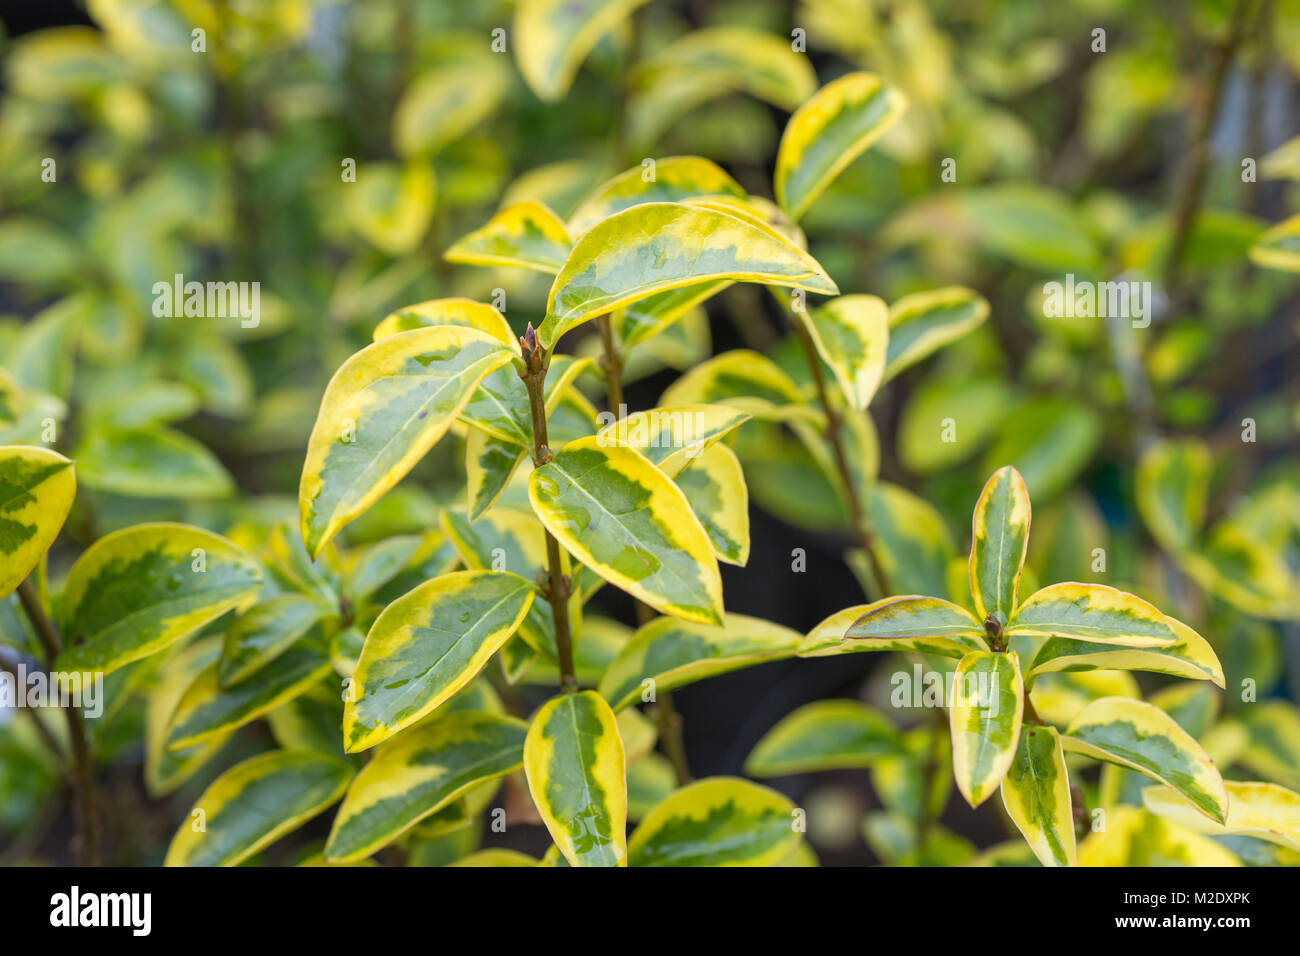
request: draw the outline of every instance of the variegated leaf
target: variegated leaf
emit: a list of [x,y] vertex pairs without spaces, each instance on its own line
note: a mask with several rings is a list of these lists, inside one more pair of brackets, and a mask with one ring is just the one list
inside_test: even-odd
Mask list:
[[36,566],[57,536],[75,499],[76,483],[72,462],[52,450],[33,446],[8,446],[0,449],[0,599],[12,593]]
[[313,559],[340,529],[374,503],[402,479],[446,431],[486,375],[512,359],[514,351],[486,333],[466,327],[440,326],[407,331],[381,339],[352,356],[340,367],[328,385],[309,441],[299,491],[302,536]]
[[1014,613],[1005,632],[1008,636],[1021,635],[1065,638],[1134,647],[1170,647],[1181,642],[1168,619],[1149,603],[1131,594],[1103,585],[1066,582],[1042,588],[1026,599]]
[[838,174],[885,133],[899,118],[906,107],[906,100],[902,93],[872,73],[854,72],[828,83],[793,114],[782,137],[777,156],[774,186],[776,200],[792,219],[797,221]]
[[1014,468],[1004,466],[989,478],[975,506],[973,518],[973,541],[969,564],[970,587],[976,615],[982,622],[991,616],[1003,627],[1016,609],[1018,586],[1027,548],[1031,519],[1030,500],[1022,478]]
[[342,760],[308,752],[274,751],[248,759],[222,774],[204,791],[180,826],[167,852],[164,866],[235,866],[313,817],[340,798],[352,777],[352,768]]
[[820,356],[830,368],[850,405],[861,412],[867,408],[882,378],[889,339],[888,308],[882,299],[869,295],[847,295],[836,298],[817,308],[797,312],[796,317],[803,322]]
[[524,746],[524,764],[530,792],[557,847],[571,866],[624,866],[627,862],[626,820],[627,814],[626,760],[614,713],[606,702],[592,690],[553,698],[534,715]]
[[1142,670],[1199,680],[1209,680],[1221,687],[1225,687],[1222,667],[1210,643],[1186,625],[1172,618],[1165,618],[1179,639],[1178,643],[1165,647],[1135,647],[1058,637],[1047,638],[1032,660],[1027,676],[1031,678],[1045,673],[1102,669],[1107,670]]
[[260,669],[234,686],[222,689],[218,680],[218,664],[214,663],[200,673],[186,690],[170,719],[166,735],[167,750],[184,750],[214,738],[227,736],[229,732],[265,714],[305,691],[330,672],[331,663],[324,650],[305,640],[280,654],[272,666]]
[[61,602],[61,616],[65,647],[55,663],[55,670],[109,672],[170,645],[230,610],[252,599],[261,585],[261,570],[253,559],[223,537],[187,525],[162,523],[135,526],[102,537],[83,553],[67,576]]
[[[875,603],[845,610],[815,629],[801,649],[801,656],[813,656],[812,652],[822,650],[838,653],[859,650],[912,650],[959,658],[974,650],[986,650],[984,632],[978,621],[964,608],[938,598],[907,596],[884,599]],[[838,646],[828,643],[833,636],[828,625],[837,626],[843,623],[843,643]]]
[[699,455],[675,480],[709,537],[714,553],[720,561],[743,567],[748,561],[750,546],[748,492],[742,467],[734,452],[727,445],[715,444]]
[[535,94],[545,101],[552,102],[562,99],[569,89],[580,66],[597,42],[647,0],[520,0],[517,6],[511,35],[519,71]]
[[960,660],[954,673],[954,689],[950,715],[955,782],[970,806],[978,806],[997,789],[1012,762],[1019,742],[1022,719],[1024,690],[1017,655],[1013,652],[999,653],[972,651]]
[[607,425],[596,434],[606,442],[635,449],[667,476],[673,478],[699,458],[711,446],[750,418],[748,414],[728,405],[689,404],[680,406],[664,406],[628,415]]
[[329,606],[316,599],[301,595],[289,593],[275,596],[256,605],[237,619],[226,634],[218,674],[220,687],[226,688],[236,684],[273,660],[324,618],[334,612]]
[[801,639],[797,632],[767,621],[733,613],[727,615],[724,626],[715,626],[669,617],[657,618],[639,629],[602,677],[599,688],[601,694],[616,711],[634,703],[642,693],[648,680],[656,691],[668,690],[695,681],[759,663],[793,656]]
[[1170,717],[1158,708],[1146,702],[1120,697],[1107,697],[1092,702],[1069,723],[1063,743],[1066,749],[1134,769],[1173,788],[1201,812],[1220,823],[1225,820],[1228,809],[1228,797],[1219,771],[1200,745]]
[[876,710],[856,700],[821,700],[803,706],[790,713],[763,736],[750,753],[745,764],[745,772],[750,776],[769,777],[828,770],[867,767],[884,756],[902,756],[905,752],[898,731],[888,719]]
[[547,316],[538,333],[544,347],[551,348],[564,332],[590,319],[666,290],[718,279],[730,279],[797,288],[824,295],[837,294],[837,288],[818,262],[774,231],[717,209],[673,203],[643,203],[618,213],[596,224],[578,241],[551,289],[547,305]]
[[380,746],[352,783],[335,819],[324,854],[329,862],[350,862],[369,856],[424,819],[457,801],[465,792],[485,782],[494,780],[522,765],[527,725],[513,718],[476,711],[459,711],[428,721]]
[[883,381],[887,382],[902,371],[927,357],[944,346],[978,328],[989,315],[989,303],[974,291],[964,287],[947,287],[905,296],[891,305],[889,319],[889,341]]
[[707,299],[733,284],[732,280],[724,279],[710,281],[668,290],[630,304],[615,314],[614,328],[625,351],[657,335],[693,313],[694,309]]
[[400,332],[435,326],[448,325],[477,329],[518,351],[518,343],[505,317],[491,305],[464,298],[441,298],[403,307],[385,317],[374,330],[372,338],[376,342]]
[[1060,738],[1055,728],[1041,725],[1022,725],[1018,747],[1001,785],[1001,796],[1008,814],[1027,841],[1034,854],[1044,866],[1077,866],[1076,841],[1069,779]]
[[[526,387],[513,366],[508,364],[486,375],[459,415],[461,420],[493,436],[513,443],[524,448],[532,448],[533,442],[530,407]],[[557,354],[551,358],[544,390],[544,400],[549,414],[576,377],[593,364],[592,359]]]
[[697,621],[716,623],[723,617],[721,581],[709,540],[681,490],[635,450],[604,444],[598,436],[572,441],[530,475],[529,496],[534,510],[548,530],[570,553],[601,577],[662,612]]
[[533,600],[533,586],[521,577],[506,572],[468,571],[445,574],[420,586],[388,606],[369,630],[345,703],[343,734],[346,752],[362,751],[371,747],[424,716],[465,687],[518,627]]
[[568,226],[571,235],[580,236],[601,221],[632,206],[650,202],[677,202],[692,197],[725,195],[744,198],[746,192],[730,175],[712,161],[698,156],[675,156],[654,160],[653,175],[648,177],[646,167],[639,165],[627,170],[604,183],[586,198],[570,218]]
[[560,270],[573,245],[563,221],[543,203],[531,200],[510,205],[497,212],[487,224],[460,239],[447,250],[443,257],[449,262],[484,266],[520,267],[554,275]]
[[787,797],[771,789],[735,777],[714,777],[690,784],[674,792],[648,814],[637,827],[627,848],[631,866],[738,866],[759,867],[775,865],[793,852],[802,838],[795,825],[795,806]]
[[781,418],[790,413],[815,417],[798,387],[780,367],[760,353],[742,349],[725,352],[689,370],[664,392],[659,403],[661,407],[688,406],[698,404],[726,404],[749,413],[757,418]]
[[145,764],[144,781],[149,794],[156,798],[167,795],[188,780],[229,741],[229,735],[215,735],[194,746],[174,751],[167,748],[167,731],[178,704],[197,676],[219,660],[223,642],[217,636],[197,638],[164,661],[146,698],[144,744]]
[[[1188,827],[1133,806],[1117,805],[1108,811],[1105,829],[1090,833],[1080,844],[1078,851],[1080,865],[1086,867],[1150,867],[1154,866],[1233,867],[1242,865],[1240,859],[1218,842]],[[1186,809],[1188,816],[1196,818],[1209,826],[1214,826],[1163,787],[1152,787],[1147,789],[1160,792]]]
[[466,462],[467,512],[470,522],[476,521],[491,507],[509,484],[513,475],[528,454],[527,449],[508,441],[492,436],[477,428],[469,428],[466,437]]
[[1280,700],[1267,700],[1239,710],[1247,736],[1247,744],[1239,759],[1241,763],[1255,774],[1290,787],[1300,787],[1300,712],[1294,704]]
[[1224,785],[1227,797],[1227,820],[1221,824],[1212,821],[1164,787],[1146,787],[1142,793],[1143,802],[1148,809],[1199,833],[1215,835],[1242,834],[1256,837],[1300,852],[1300,794],[1276,784],[1261,782],[1226,781]]

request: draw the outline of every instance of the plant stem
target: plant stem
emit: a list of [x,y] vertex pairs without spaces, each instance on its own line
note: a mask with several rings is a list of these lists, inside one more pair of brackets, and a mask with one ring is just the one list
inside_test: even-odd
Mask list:
[[[656,693],[655,717],[664,752],[673,766],[678,786],[684,785],[692,780],[685,750],[681,718],[676,709],[671,691],[665,690]],[[622,416],[625,406],[621,377],[623,366],[623,360],[614,337],[610,316],[606,314],[597,318],[603,347],[603,365],[607,389],[607,403],[616,419]],[[645,625],[654,615],[653,610],[640,601],[635,601],[638,624]]]
[[884,598],[892,593],[890,582],[876,555],[875,541],[843,443],[843,419],[831,400],[824,378],[819,357],[809,332],[799,318],[795,317],[791,323],[802,344],[817,391],[819,402],[827,419],[826,436],[832,447],[855,535],[867,561],[877,593],[874,598]]
[[[577,689],[567,600],[571,593],[571,581],[563,572],[559,543],[547,529],[546,534],[547,562],[547,578],[546,597],[551,607],[555,633],[562,693],[576,693]],[[532,461],[535,468],[553,460],[548,443],[545,401],[545,380],[549,365],[549,356],[536,340],[534,331],[530,323],[521,341],[525,369],[520,374],[528,393],[533,437]]]
[[[79,832],[78,849],[79,863],[84,866],[99,866],[99,825],[95,777],[94,759],[82,714],[77,707],[70,704],[64,708],[69,730],[69,735],[74,761],[74,776],[78,798],[78,822]],[[29,580],[24,580],[17,589],[21,603],[35,630],[51,666],[62,647],[57,631],[45,612],[38,595]]]
[[1180,292],[1182,262],[1189,244],[1191,228],[1202,199],[1210,160],[1210,137],[1229,68],[1246,31],[1250,0],[1236,0],[1230,15],[1228,34],[1215,50],[1209,78],[1209,85],[1196,118],[1185,171],[1175,206],[1173,236],[1164,270],[1165,291],[1170,300],[1175,300]]

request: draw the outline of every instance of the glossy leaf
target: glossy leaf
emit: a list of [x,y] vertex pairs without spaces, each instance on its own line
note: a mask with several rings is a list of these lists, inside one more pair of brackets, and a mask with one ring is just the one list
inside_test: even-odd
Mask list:
[[281,594],[259,603],[236,620],[225,636],[221,661],[218,671],[220,687],[228,687],[239,682],[277,657],[321,620],[332,613],[331,608],[312,598],[294,594]]
[[318,754],[292,751],[274,751],[246,760],[222,774],[203,792],[173,838],[164,862],[164,866],[234,866],[310,819],[341,797],[353,774],[347,763]]
[[731,613],[720,627],[669,617],[657,618],[639,629],[617,658],[611,663],[600,682],[599,691],[615,710],[620,710],[638,700],[650,680],[655,692],[667,690],[702,679],[759,663],[793,656],[801,639],[797,632],[768,621]]
[[544,204],[536,201],[528,201],[510,205],[497,212],[487,224],[460,239],[447,250],[443,257],[449,262],[485,266],[521,267],[553,275],[560,270],[571,249],[572,244],[564,222]]
[[324,855],[330,862],[350,862],[370,855],[425,818],[448,806],[472,788],[502,776],[521,766],[527,726],[520,720],[476,711],[460,711],[429,721],[381,746],[353,781],[334,821]]
[[497,500],[508,485],[515,472],[528,454],[526,449],[511,442],[492,436],[478,428],[469,428],[466,437],[466,465],[467,511],[469,520],[473,522],[483,515]]
[[788,714],[761,738],[746,760],[745,771],[749,776],[770,777],[828,770],[867,767],[883,756],[898,756],[905,752],[896,728],[886,717],[874,709],[856,700],[820,700],[803,706]]
[[272,666],[261,669],[232,687],[222,689],[218,680],[218,664],[213,664],[199,674],[185,691],[170,719],[166,735],[167,750],[182,750],[221,736],[267,713],[305,691],[330,672],[331,664],[323,649],[304,641],[279,655]]
[[793,220],[798,220],[832,181],[856,158],[876,141],[899,119],[906,107],[904,95],[874,74],[856,71],[828,83],[794,113],[785,129],[777,155],[774,188],[777,202]]
[[[857,614],[856,618],[848,619],[849,611],[840,612],[846,625],[843,635],[846,640],[844,650],[852,650],[860,642],[862,650],[914,650],[960,658],[973,650],[986,650],[983,630],[978,621],[964,608],[938,598],[909,596],[887,599],[850,610]],[[812,639],[804,647],[804,653],[817,649]],[[813,632],[821,632],[825,624]]]
[[375,329],[372,338],[376,342],[400,332],[440,325],[450,325],[476,329],[517,350],[518,344],[508,323],[502,315],[491,305],[464,298],[442,298],[406,306],[386,316]]
[[1063,741],[1066,749],[1137,770],[1173,788],[1207,816],[1222,823],[1228,810],[1228,797],[1221,777],[1213,762],[1197,742],[1160,709],[1148,703],[1120,697],[1109,697],[1093,701],[1071,721]]
[[397,484],[446,431],[485,375],[510,360],[514,352],[488,334],[469,328],[442,326],[390,335],[355,354],[340,367],[328,385],[309,442],[299,492],[302,536],[313,559],[344,524],[355,518]]
[[624,416],[601,429],[597,435],[606,442],[635,449],[668,477],[675,478],[716,442],[749,419],[749,415],[733,407],[724,405],[690,404],[679,406],[664,406]]
[[821,294],[836,294],[837,288],[817,261],[772,230],[715,209],[672,203],[644,203],[619,212],[593,226],[577,243],[552,286],[547,305],[547,317],[539,331],[539,338],[548,349],[568,330],[597,316],[667,290],[722,278],[798,288]]
[[628,848],[630,866],[740,866],[759,867],[775,865],[791,853],[800,842],[800,834],[795,828],[794,805],[787,797],[768,788],[735,777],[714,777],[690,784],[674,792],[647,815],[634,832]]
[[167,732],[178,703],[197,676],[220,659],[222,640],[215,636],[195,640],[171,656],[162,664],[146,699],[144,742],[145,764],[144,780],[149,794],[156,798],[170,793],[189,779],[219,751],[229,739],[229,735],[215,735],[191,747],[175,750],[167,749]]
[[1221,687],[1225,686],[1223,669],[1210,643],[1186,625],[1171,618],[1165,618],[1180,641],[1167,647],[1133,647],[1058,637],[1052,637],[1043,643],[1031,663],[1027,676],[1034,677],[1040,674],[1065,671],[1072,672],[1101,669],[1142,670],[1199,680],[1209,680]]
[[781,368],[765,356],[753,351],[741,349],[724,352],[689,370],[664,392],[660,400],[660,407],[672,407],[699,404],[726,404],[751,414],[757,418],[778,418],[793,410],[798,414],[808,415],[811,411],[798,387]]
[[998,788],[1014,757],[1019,742],[1023,708],[1023,685],[1017,656],[1014,652],[1000,653],[972,651],[960,660],[954,673],[954,691],[950,714],[955,782],[970,806],[978,806]]
[[1027,841],[1034,854],[1044,866],[1077,866],[1075,831],[1069,779],[1060,738],[1054,727],[1022,724],[1018,748],[1001,784],[1001,796],[1008,814]]
[[1275,783],[1230,781],[1224,783],[1227,796],[1227,818],[1223,824],[1213,822],[1163,787],[1147,787],[1142,792],[1143,803],[1151,811],[1198,832],[1212,835],[1231,834],[1249,835],[1300,852],[1300,794]]
[[562,99],[568,91],[580,66],[597,42],[647,0],[522,0],[517,6],[511,35],[518,67],[528,85],[539,98],[551,102]]
[[942,347],[964,336],[980,326],[989,314],[989,302],[972,290],[962,287],[948,287],[904,296],[890,306],[888,349],[883,381],[888,381],[907,368],[921,361]]
[[85,436],[76,449],[77,474],[84,486],[124,496],[141,497],[219,498],[229,496],[235,487],[227,470],[206,447],[186,434],[160,425],[129,429],[95,429]]
[[343,734],[346,752],[362,751],[371,747],[424,716],[466,686],[518,627],[533,600],[533,586],[521,577],[506,572],[468,571],[451,573],[428,581],[388,606],[369,630],[345,703]]
[[725,445],[718,444],[710,447],[676,476],[675,480],[709,537],[714,553],[720,561],[743,567],[748,561],[750,546],[748,492],[742,467],[734,452]]
[[1073,583],[1060,583],[1043,588],[1026,599],[1014,613],[1006,630],[1007,635],[1051,636],[1135,647],[1168,647],[1179,643],[1179,639],[1168,619],[1149,603],[1135,596],[1104,585]]
[[1005,467],[993,474],[986,483],[974,509],[972,549],[969,564],[970,585],[976,616],[982,621],[992,615],[1003,626],[1016,610],[1018,586],[1027,548],[1031,521],[1031,504],[1023,480],[1015,468]]
[[699,156],[675,156],[655,160],[652,176],[644,165],[638,165],[608,180],[587,197],[570,218],[568,227],[572,236],[581,236],[602,220],[636,205],[649,202],[679,202],[690,197],[725,195],[744,198],[746,192],[733,178],[714,162]]
[[[512,365],[505,365],[487,374],[460,414],[461,420],[496,437],[530,449],[533,445],[530,407],[526,387]],[[553,410],[576,377],[593,364],[591,359],[556,354],[551,360],[544,391],[544,400],[549,412]]]
[[0,599],[12,593],[35,567],[58,535],[75,498],[76,484],[72,462],[54,451],[32,446],[9,446],[0,449]]
[[524,746],[524,765],[531,795],[557,847],[571,866],[622,866],[627,864],[626,820],[627,814],[626,766],[624,750],[613,711],[599,695],[589,690],[557,697],[545,704],[533,717]]
[[529,494],[533,509],[551,534],[572,554],[601,577],[662,612],[714,624],[723,618],[721,581],[709,540],[681,490],[637,452],[627,448],[604,445],[597,436],[569,443],[530,475]]
[[134,526],[102,537],[83,553],[68,574],[60,605],[65,648],[55,663],[56,670],[109,672],[164,648],[255,596],[261,583],[261,572],[255,561],[223,537],[187,525],[160,523]]
[[889,340],[889,310],[883,300],[871,295],[846,295],[834,299],[820,307],[795,313],[807,329],[820,356],[831,369],[851,407],[861,411],[866,409],[882,379]]

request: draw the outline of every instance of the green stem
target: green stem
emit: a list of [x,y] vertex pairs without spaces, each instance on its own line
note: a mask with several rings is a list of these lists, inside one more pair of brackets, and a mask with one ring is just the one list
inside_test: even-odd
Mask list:
[[[546,534],[547,562],[547,578],[546,597],[551,606],[555,633],[562,693],[576,693],[578,689],[575,672],[568,608],[568,602],[571,592],[571,580],[563,572],[559,543],[548,530]],[[520,373],[528,394],[533,437],[532,461],[535,468],[553,460],[548,444],[547,422],[545,404],[545,380],[549,365],[549,356],[536,340],[534,331],[530,323],[521,342],[523,350],[524,369]]]
[[[95,779],[94,759],[82,714],[76,706],[70,704],[64,708],[74,760],[74,777],[78,798],[78,861],[84,866],[99,866],[99,848],[100,832]],[[45,612],[38,595],[28,579],[18,585],[17,591],[24,610],[29,618],[44,649],[48,661],[51,666],[62,647],[57,631]]]
[[860,547],[864,551],[877,593],[875,598],[884,598],[892,593],[890,582],[876,554],[875,539],[864,509],[843,442],[843,421],[838,409],[832,402],[825,382],[819,357],[810,335],[800,318],[794,316],[791,323],[802,344],[815,385],[819,401],[827,420],[826,437],[831,444],[854,531]]

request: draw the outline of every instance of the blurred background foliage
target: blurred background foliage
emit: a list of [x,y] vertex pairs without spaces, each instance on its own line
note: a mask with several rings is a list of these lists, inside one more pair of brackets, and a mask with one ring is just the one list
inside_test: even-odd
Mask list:
[[[1223,658],[1228,691],[1213,695],[1228,763],[1295,787],[1300,781],[1300,716],[1283,702],[1300,694],[1299,277],[1248,258],[1266,229],[1300,211],[1300,0],[1071,0],[1048,4],[1007,0],[688,0],[627,4],[562,86],[540,77],[511,3],[408,0],[85,0],[84,5],[39,4],[5,18],[0,133],[0,444],[47,441],[76,460],[80,494],[49,575],[97,536],[141,520],[180,519],[221,530],[290,521],[305,444],[326,380],[394,307],[441,296],[504,297],[512,326],[542,319],[549,280],[534,273],[449,266],[441,252],[505,204],[535,197],[566,218],[594,185],[645,158],[695,153],[718,161],[749,191],[765,195],[786,115],[822,84],[854,68],[874,71],[904,90],[911,105],[901,124],[843,172],[802,220],[812,252],[844,290],[888,299],[944,285],[970,285],[993,304],[989,322],[894,380],[872,404],[881,461],[869,504],[899,592],[960,595],[971,507],[987,474],[1007,463],[1023,472],[1036,508],[1029,569],[1036,581],[1094,580],[1132,589],[1196,624]],[[801,437],[775,427],[738,440],[754,500],[754,561],[725,573],[728,607],[803,629],[862,597],[834,476]],[[855,696],[887,705],[893,663],[856,656],[765,665],[680,692],[692,762],[702,773],[737,772],[753,742],[794,705],[825,696]],[[629,404],[647,408],[679,371],[736,345],[767,351],[802,385],[811,379],[784,317],[757,287],[734,286],[645,347],[627,372]],[[880,816],[918,799],[893,770],[792,778],[784,788],[810,807],[811,839],[827,863],[890,860],[898,836]],[[345,536],[351,546],[437,527],[440,506],[458,502],[463,456],[448,442]],[[59,778],[14,722],[0,730],[0,827],[21,851],[41,838],[43,796]],[[1100,318],[1045,318],[1043,283],[1136,278],[1156,283],[1155,320],[1144,330]],[[182,273],[187,281],[260,282],[261,320],[155,317],[152,286]],[[143,711],[125,686],[120,714],[97,730],[101,755],[132,766]],[[952,861],[997,838],[996,821],[949,804]],[[1121,688],[1078,674],[1041,682],[1062,700],[1158,691],[1159,677]],[[1203,193],[1193,189],[1199,120],[1211,106]],[[1266,716],[1242,702],[1242,680],[1278,703]],[[157,852],[166,824],[138,836],[141,858]],[[0,608],[0,630],[21,638],[11,599]],[[938,441],[939,421],[958,413],[958,441]],[[605,594],[606,612],[631,624],[631,606]],[[791,573],[792,548],[806,549],[809,573]],[[1177,212],[1193,197],[1181,237]]]

